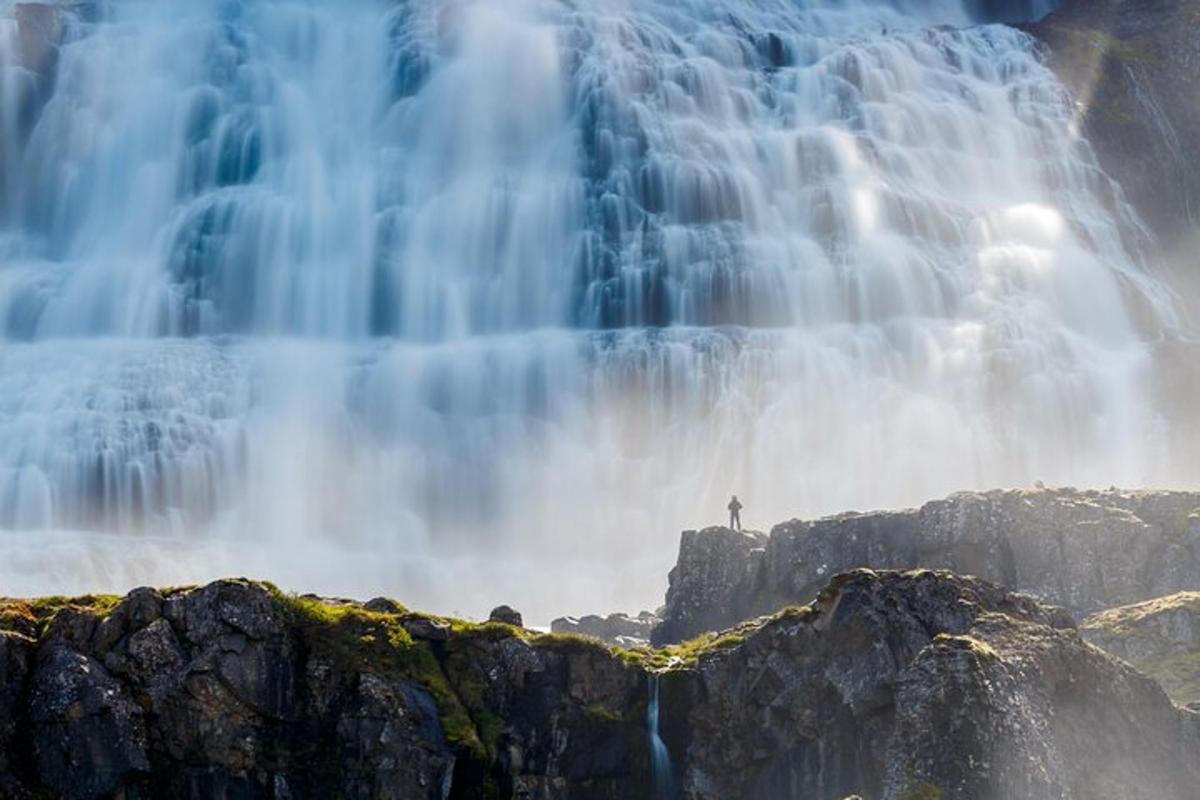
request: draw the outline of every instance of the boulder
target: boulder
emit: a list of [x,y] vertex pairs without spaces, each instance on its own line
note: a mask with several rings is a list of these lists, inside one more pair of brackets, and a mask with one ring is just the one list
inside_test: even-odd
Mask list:
[[402,625],[409,635],[416,639],[432,641],[447,641],[450,636],[450,626],[446,623],[423,617],[417,617],[403,620]]
[[399,614],[404,613],[405,609],[398,603],[390,598],[380,597],[376,597],[366,602],[364,606],[367,610],[378,613],[395,614]]
[[489,621],[502,623],[518,627],[523,627],[523,619],[521,614],[507,605],[501,605],[493,608],[489,615]]

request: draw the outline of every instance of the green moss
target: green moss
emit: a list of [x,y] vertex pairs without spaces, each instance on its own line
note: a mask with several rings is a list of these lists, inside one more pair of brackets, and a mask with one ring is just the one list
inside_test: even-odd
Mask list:
[[[266,585],[280,611],[298,631],[312,654],[332,662],[338,670],[348,674],[364,673],[412,681],[428,691],[437,705],[444,735],[450,744],[467,749],[485,763],[493,758],[502,723],[497,717],[485,715],[480,696],[473,714],[469,703],[465,702],[427,642],[416,642],[404,628],[402,622],[416,615],[372,612],[357,605],[326,603],[317,598],[288,595],[270,585]],[[459,631],[473,627],[464,623]]]
[[1183,705],[1200,701],[1200,649],[1188,652],[1175,654],[1159,659],[1148,659],[1134,662],[1135,667],[1158,682],[1175,703]]
[[643,647],[627,649],[618,649],[616,654],[626,663],[655,671],[694,666],[702,656],[725,649],[730,649],[742,643],[746,637],[731,633],[723,634],[705,633],[692,639],[680,643],[659,648]]
[[1000,655],[987,643],[977,638],[965,635],[953,635],[946,633],[938,633],[933,641],[969,651],[982,660],[998,660]]
[[29,603],[25,601],[13,600],[0,601],[0,631],[11,632],[30,637],[36,636],[38,628],[37,620]]
[[595,703],[588,706],[584,709],[584,713],[587,718],[595,722],[605,723],[606,722],[620,722],[624,721],[624,717],[618,712],[609,708],[601,703]]
[[811,620],[816,612],[809,606],[789,606],[771,616],[749,621],[723,632],[707,632],[684,642],[659,648],[643,647],[625,649],[616,647],[613,653],[627,663],[654,671],[695,666],[702,657],[739,647],[751,635],[773,624]]
[[[1158,681],[1175,702],[1183,705],[1200,700],[1200,647],[1190,647],[1184,642],[1174,641],[1164,636],[1161,631],[1173,628],[1172,618],[1181,617],[1184,623],[1200,616],[1200,592],[1182,592],[1100,612],[1086,619],[1079,629],[1094,644],[1121,654],[1137,669]],[[1135,657],[1146,653],[1150,657]]]
[[900,796],[900,800],[941,800],[944,796],[944,791],[935,785],[927,782],[911,782]]
[[609,645],[601,640],[589,636],[573,633],[540,633],[523,637],[537,648],[559,651],[590,652],[603,656],[611,656],[617,654],[620,649]]
[[51,596],[29,600],[9,599],[0,599],[0,630],[12,632],[34,639],[39,638],[45,631],[48,625],[61,610],[69,608],[102,616],[106,616],[120,600],[121,596],[102,594],[91,594],[75,597]]

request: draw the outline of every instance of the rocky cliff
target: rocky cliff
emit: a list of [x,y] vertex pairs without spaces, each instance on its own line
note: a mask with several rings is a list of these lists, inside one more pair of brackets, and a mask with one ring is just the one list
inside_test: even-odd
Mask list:
[[775,526],[769,536],[740,534],[721,527],[683,533],[678,561],[671,574],[662,623],[655,629],[654,642],[663,643],[685,639],[707,630],[717,630],[813,596],[832,574],[860,567],[889,568],[929,567],[976,575],[1083,614],[1200,587],[1200,494],[1185,492],[1078,491],[1066,489],[965,492],[909,510],[847,514],[811,521],[794,520]]
[[[414,614],[389,601],[358,603],[286,596],[266,585],[236,580],[176,591],[138,590],[127,596],[4,602],[0,619],[0,798],[643,798],[833,800],[854,792],[871,799],[1192,798],[1200,777],[1200,717],[1173,706],[1156,684],[1083,642],[1064,613],[979,580],[932,572],[878,573],[863,570],[834,578],[810,607],[794,607],[726,633],[659,650],[620,650],[577,637],[541,635],[500,623],[477,625]],[[651,673],[658,674],[659,727],[648,726]],[[656,731],[666,746],[657,784],[651,742]]]
[[1174,700],[1180,704],[1200,708],[1200,592],[1183,592],[1133,605],[1107,610],[1088,618],[1081,627],[1084,638],[1107,651],[1124,659],[1160,682]]
[[1195,89],[1200,78],[1200,3],[1195,0],[1064,0],[1055,12],[1027,29],[1047,45],[1049,63],[1076,98],[1080,133],[1091,142],[1105,171],[1116,179],[1159,240],[1182,255],[1195,244],[1200,218],[1200,167],[1193,155],[1200,146],[1200,107]]

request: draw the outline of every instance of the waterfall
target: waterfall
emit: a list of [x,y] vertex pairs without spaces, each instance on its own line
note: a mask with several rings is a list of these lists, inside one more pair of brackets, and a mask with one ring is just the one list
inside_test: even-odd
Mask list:
[[109,589],[247,573],[330,594],[396,593],[414,606],[479,614],[504,599],[531,614],[655,606],[679,529],[721,521],[727,495],[738,492],[751,525],[851,508],[906,505],[962,488],[1049,482],[1088,485],[1170,483],[1195,474],[1196,464],[1171,456],[1178,421],[1159,411],[1148,389],[1160,371],[1150,345],[1177,324],[1169,288],[1144,261],[1139,223],[1075,130],[1074,107],[1026,34],[994,22],[1044,13],[1046,2],[975,0],[199,0],[111,0],[43,5],[0,0],[0,580],[9,594]]
[[648,673],[647,733],[650,745],[651,762],[655,791],[655,800],[670,800],[675,794],[673,775],[669,752],[659,732],[659,714],[660,706],[659,699],[660,677],[657,673]]

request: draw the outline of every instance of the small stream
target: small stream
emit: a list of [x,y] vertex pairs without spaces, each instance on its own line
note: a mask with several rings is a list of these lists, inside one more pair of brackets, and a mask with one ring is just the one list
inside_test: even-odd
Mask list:
[[660,734],[659,727],[659,694],[660,680],[657,674],[652,673],[648,675],[649,687],[649,696],[647,708],[647,729],[651,751],[651,759],[655,791],[654,796],[655,800],[667,800],[674,797],[674,781],[669,751]]

